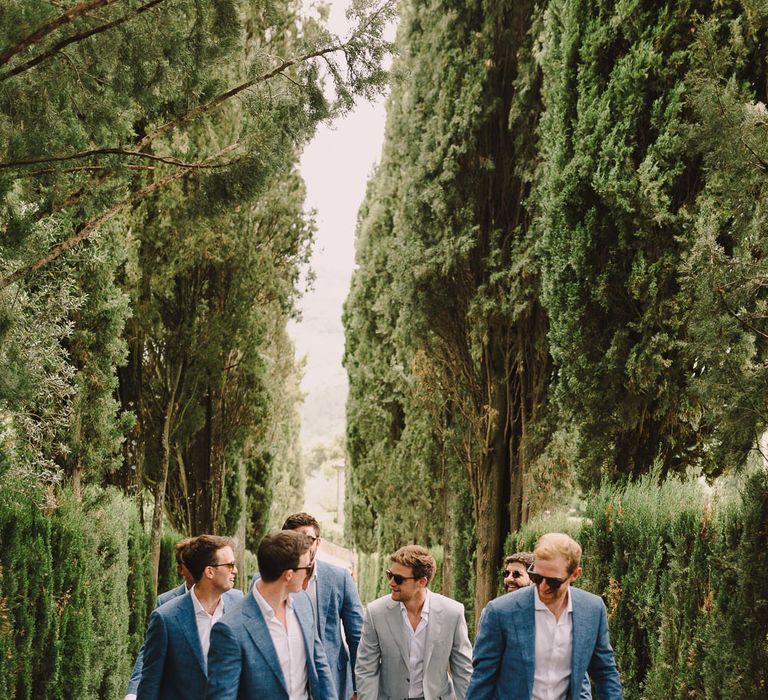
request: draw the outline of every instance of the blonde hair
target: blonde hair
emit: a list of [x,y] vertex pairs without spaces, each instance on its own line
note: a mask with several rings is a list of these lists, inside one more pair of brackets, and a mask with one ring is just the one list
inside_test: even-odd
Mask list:
[[429,584],[435,575],[436,569],[436,563],[434,558],[429,554],[429,550],[424,547],[419,545],[411,544],[400,548],[390,556],[391,563],[397,563],[412,569],[413,575],[416,579],[426,577]]
[[563,533],[548,533],[541,536],[537,542],[534,549],[534,555],[536,560],[540,559],[550,561],[560,556],[566,559],[568,573],[571,574],[574,570],[580,566],[582,551],[581,546],[569,536]]

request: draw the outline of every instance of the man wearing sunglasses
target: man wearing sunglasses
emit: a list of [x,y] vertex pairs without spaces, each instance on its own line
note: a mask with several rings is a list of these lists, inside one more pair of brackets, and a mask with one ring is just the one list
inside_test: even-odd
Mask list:
[[463,700],[471,672],[471,648],[462,604],[429,590],[428,585],[435,573],[436,564],[426,548],[416,545],[407,545],[390,556],[391,564],[387,572],[391,593],[368,604],[356,664],[358,700],[412,699],[431,700]]
[[205,696],[206,700],[310,700],[336,700],[337,694],[322,643],[317,634],[312,607],[308,596],[301,590],[311,566],[311,539],[302,532],[286,530],[266,536],[259,545],[257,556],[261,576],[242,603],[224,617],[212,630],[208,662],[209,677]]
[[211,631],[225,612],[235,606],[244,597],[240,591],[233,589],[237,569],[231,538],[208,535],[200,535],[189,543],[183,553],[183,563],[194,579],[194,584],[187,594],[178,595],[156,609],[151,615],[143,649],[143,665],[137,693],[138,700],[203,700],[207,679],[207,666],[206,659]]
[[[185,551],[195,538],[185,538],[175,544],[175,555],[177,574],[185,580],[180,585],[157,596],[155,609],[176,597],[188,593],[194,584],[194,578],[184,563],[183,559]],[[142,645],[137,656],[125,695],[124,700],[135,700],[142,673],[144,649]]]
[[531,581],[528,574],[528,569],[533,565],[534,559],[533,555],[528,552],[517,552],[505,558],[505,569],[501,572],[504,587],[506,592],[511,592],[531,585]]
[[534,550],[535,562],[528,572],[534,585],[490,601],[482,613],[475,645],[472,676],[466,696],[467,700],[495,700],[499,698],[513,698],[517,700],[573,700],[586,697],[585,672],[596,686],[600,700],[620,700],[624,697],[609,638],[606,609],[601,597],[570,586],[580,574],[581,547],[570,537],[561,533],[549,533],[540,538]]

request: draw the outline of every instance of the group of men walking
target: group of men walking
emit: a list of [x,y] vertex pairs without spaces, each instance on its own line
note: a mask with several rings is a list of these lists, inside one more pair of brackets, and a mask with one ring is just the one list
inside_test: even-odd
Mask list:
[[392,553],[386,573],[391,593],[368,604],[365,613],[349,571],[316,559],[320,538],[319,523],[305,512],[288,517],[282,531],[265,536],[257,550],[258,571],[245,595],[233,588],[237,570],[231,539],[204,535],[178,543],[176,552],[179,572],[186,582],[159,597],[124,700],[142,700],[481,700],[584,700],[591,697],[590,677],[601,700],[622,699],[621,685],[609,641],[605,606],[598,596],[570,586],[581,572],[579,545],[567,535],[552,533],[541,537],[532,553],[517,553],[506,558],[503,580],[508,593],[490,602],[482,613],[473,652],[462,604],[428,589],[437,566],[426,548],[410,544]]

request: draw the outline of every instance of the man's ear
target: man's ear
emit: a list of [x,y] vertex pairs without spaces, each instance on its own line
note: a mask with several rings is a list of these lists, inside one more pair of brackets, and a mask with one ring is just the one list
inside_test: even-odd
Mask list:
[[572,580],[575,580],[580,575],[582,571],[582,567],[578,567],[571,573]]

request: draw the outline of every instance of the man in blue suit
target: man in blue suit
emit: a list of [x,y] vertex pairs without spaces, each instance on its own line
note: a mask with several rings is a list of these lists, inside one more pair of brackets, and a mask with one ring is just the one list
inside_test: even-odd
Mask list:
[[[184,580],[180,585],[158,595],[155,605],[155,609],[176,597],[187,593],[194,584],[194,578],[185,565],[183,559],[185,550],[195,538],[187,538],[175,543],[175,555],[177,572]],[[135,700],[141,678],[143,665],[144,646],[142,645],[137,656],[125,695],[124,700]]]
[[184,562],[196,582],[187,594],[174,597],[156,609],[151,616],[144,644],[143,665],[137,696],[139,700],[203,700],[207,679],[207,655],[211,630],[227,609],[243,598],[241,592],[232,590],[237,571],[232,542],[229,538],[201,534],[184,551]]
[[[312,603],[319,635],[324,647],[334,678],[339,700],[354,698],[354,669],[363,623],[363,611],[358,592],[350,574],[347,569],[317,559],[316,555],[320,542],[320,527],[318,521],[310,514],[302,512],[289,515],[281,529],[303,532],[313,541],[310,552],[313,569],[309,571],[304,587]],[[349,650],[348,654],[342,636],[342,624]]]
[[261,576],[240,605],[226,615],[212,630],[208,662],[208,682],[205,700],[309,700],[335,700],[337,695],[322,643],[317,635],[310,600],[301,590],[309,569],[311,540],[307,535],[294,531],[281,531],[265,537],[259,546],[257,556]]
[[622,689],[609,638],[605,605],[599,597],[570,585],[580,574],[581,547],[572,538],[560,533],[549,533],[540,538],[534,550],[535,563],[528,573],[534,584],[491,601],[483,611],[474,650],[472,675],[465,700],[499,700],[509,698],[516,700],[574,700],[584,693],[583,678],[587,672],[596,687],[600,700],[623,700]]

